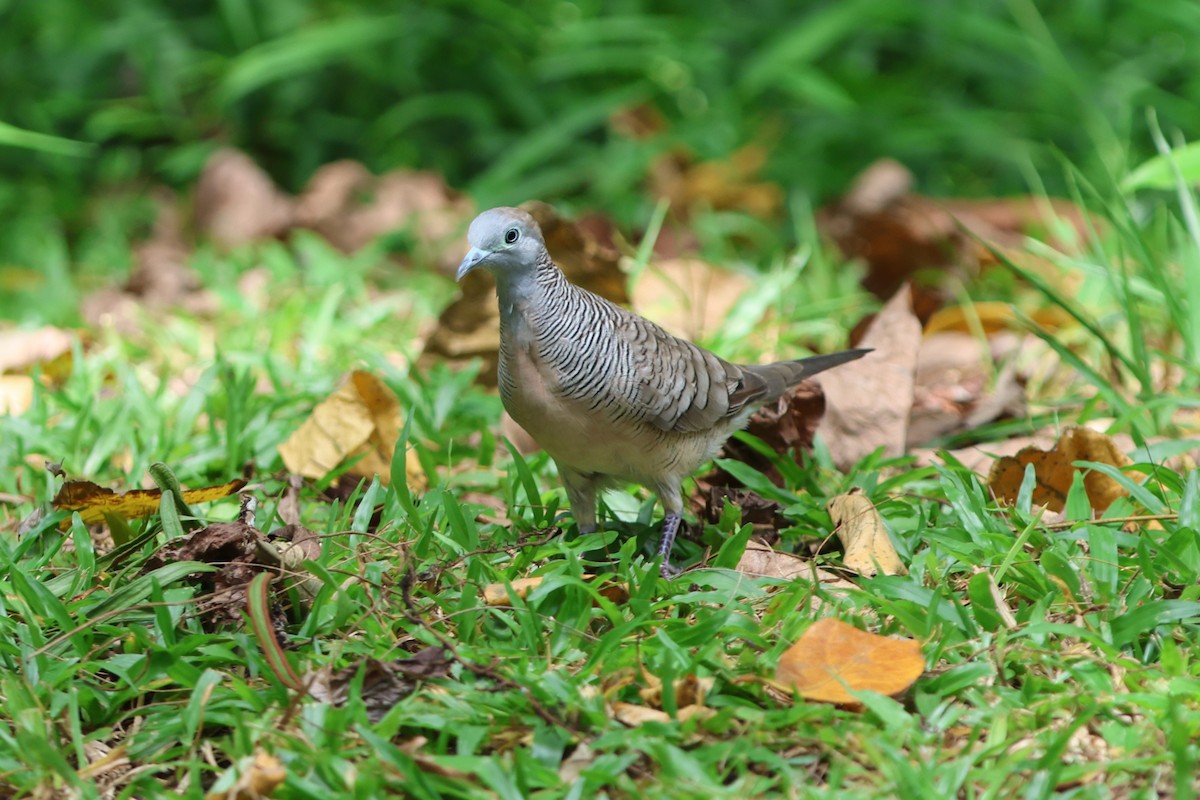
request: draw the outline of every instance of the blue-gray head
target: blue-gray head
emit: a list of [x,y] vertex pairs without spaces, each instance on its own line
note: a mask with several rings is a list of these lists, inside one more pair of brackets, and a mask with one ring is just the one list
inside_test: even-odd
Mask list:
[[499,207],[484,212],[475,218],[468,229],[468,240],[471,248],[456,272],[456,280],[460,281],[469,273],[477,268],[485,268],[500,280],[533,270],[540,254],[545,248],[542,232],[533,217],[521,209],[508,207]]

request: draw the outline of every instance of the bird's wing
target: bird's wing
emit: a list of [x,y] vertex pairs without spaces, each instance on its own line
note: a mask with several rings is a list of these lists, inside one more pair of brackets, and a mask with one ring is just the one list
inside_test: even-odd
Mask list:
[[631,365],[613,387],[615,401],[628,405],[622,411],[645,421],[662,430],[682,433],[703,431],[737,415],[744,406],[761,398],[766,392],[766,381],[685,340],[675,337],[641,317],[624,312],[614,329],[618,350]]

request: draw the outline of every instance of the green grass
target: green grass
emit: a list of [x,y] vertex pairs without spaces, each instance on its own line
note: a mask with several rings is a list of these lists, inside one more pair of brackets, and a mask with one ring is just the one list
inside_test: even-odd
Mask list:
[[[260,750],[276,755],[287,771],[276,797],[740,797],[767,796],[907,797],[1194,796],[1200,747],[1200,478],[1144,463],[1116,475],[1134,492],[1093,521],[1080,488],[1068,499],[1068,526],[1046,526],[1027,502],[998,509],[977,476],[952,463],[933,469],[871,457],[844,475],[819,451],[804,467],[780,457],[781,488],[744,466],[737,473],[747,486],[782,502],[794,526],[782,532],[785,547],[830,536],[826,498],[857,485],[878,505],[910,575],[858,580],[855,591],[837,593],[706,567],[667,583],[656,576],[650,504],[632,488],[609,499],[617,530],[582,537],[557,514],[566,504],[545,455],[516,460],[492,434],[501,403],[444,365],[415,369],[419,331],[452,293],[447,280],[415,271],[398,277],[375,250],[347,258],[305,236],[225,256],[202,250],[194,260],[220,299],[217,319],[149,318],[140,336],[104,337],[78,352],[63,385],[39,390],[32,410],[0,420],[0,492],[27,498],[7,508],[9,526],[0,540],[0,788],[16,796],[99,795],[80,769],[107,746],[130,761],[119,797],[153,797],[229,788]],[[297,569],[319,587],[310,603],[296,590],[279,595],[289,645],[284,656],[297,674],[401,657],[422,646],[452,645],[450,675],[423,682],[376,722],[368,718],[360,676],[340,708],[290,690],[268,657],[272,644],[246,624],[213,629],[201,608],[193,563],[146,567],[154,551],[194,521],[155,517],[134,525],[132,546],[114,557],[77,521],[62,531],[54,514],[18,539],[12,523],[52,497],[59,482],[39,466],[38,455],[63,463],[70,474],[124,487],[140,485],[154,462],[166,462],[189,488],[251,474],[260,528],[269,529],[285,477],[275,449],[350,367],[379,372],[403,400],[412,448],[432,483],[418,495],[373,484],[335,501],[308,486],[301,494],[302,521],[321,535],[321,556]],[[1148,255],[1083,299],[1059,298],[1082,315],[1104,315],[1103,342],[1085,328],[1070,352],[1094,368],[1082,385],[1105,373],[1104,358],[1184,361],[1188,344],[1146,311],[1168,291],[1191,314],[1178,212],[1166,202],[1157,223],[1111,205],[1106,246]],[[920,639],[929,670],[899,699],[867,694],[861,713],[782,697],[765,688],[780,655],[810,623],[814,592],[822,611],[879,633]],[[819,341],[853,320],[853,273],[823,251],[791,259],[804,267],[783,305],[750,295],[738,314],[772,308],[786,336]],[[652,676],[666,686],[689,675],[711,680],[710,718],[626,727],[608,709],[613,701],[638,702]],[[1092,406],[1148,436],[1172,431],[1171,413],[1131,414],[1150,400],[1134,369],[1127,384],[1111,385]],[[742,526],[733,512],[680,547],[685,560],[719,550]],[[544,582],[505,608],[485,605],[482,587],[533,575]],[[272,288],[265,309],[233,290],[238,275],[256,264],[270,271]],[[511,527],[479,523],[468,491],[502,498]],[[629,599],[613,603],[583,574],[606,573],[629,587]],[[206,520],[229,520],[237,508],[228,500],[203,509]],[[811,305],[822,298],[846,321],[831,326]],[[747,340],[724,334],[722,352],[746,355]],[[1163,519],[1126,530],[1122,519],[1149,511]],[[1102,270],[1099,253],[1062,268]],[[1181,391],[1160,401],[1167,411],[1188,405]]]

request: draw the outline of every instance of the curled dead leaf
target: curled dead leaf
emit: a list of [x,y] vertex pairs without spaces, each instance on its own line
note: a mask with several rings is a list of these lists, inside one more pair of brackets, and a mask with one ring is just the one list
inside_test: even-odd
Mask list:
[[909,639],[891,638],[865,632],[834,618],[817,620],[781,657],[776,672],[776,680],[792,687],[805,699],[853,707],[860,704],[852,692],[866,690],[888,695],[896,695],[906,690],[924,671],[925,663],[919,642]]
[[230,148],[223,148],[213,153],[205,165],[196,188],[194,210],[197,228],[222,246],[231,247],[283,233],[291,223],[293,213],[291,199],[278,189],[270,177],[246,153]]
[[276,789],[286,780],[287,772],[282,762],[274,756],[260,749],[256,751],[251,760],[241,768],[241,773],[232,787],[204,795],[206,800],[260,800],[271,797]]
[[[119,493],[89,481],[69,481],[64,483],[52,502],[53,508],[78,512],[85,523],[91,525],[103,522],[107,514],[115,514],[127,519],[138,519],[158,512],[163,494],[159,489],[140,489]],[[247,482],[239,479],[220,486],[208,487],[183,491],[183,501],[189,504],[209,502],[230,496],[243,488]]]
[[[369,372],[356,369],[337,390],[315,407],[308,419],[278,448],[289,471],[311,479],[321,479],[349,458],[360,458],[350,469],[350,475],[368,479],[377,476],[386,484],[390,479],[390,464],[403,425],[399,399],[386,384]],[[419,491],[425,487],[425,477],[416,458],[410,457],[406,459],[406,477],[409,487]]]
[[871,501],[856,487],[849,492],[833,497],[828,501],[827,506],[844,549],[843,563],[847,568],[869,577],[881,572],[887,575],[904,575],[908,573],[888,535],[883,519]]
[[818,582],[827,588],[840,589],[855,589],[856,585],[833,573],[815,566],[813,562],[793,554],[779,551],[751,539],[736,567],[737,571],[750,576],[791,580],[803,579]]
[[[1035,197],[988,199],[951,199],[931,198],[910,192],[913,177],[904,166],[889,158],[870,165],[855,182],[850,192],[842,199],[819,210],[816,219],[820,231],[833,240],[847,257],[864,259],[869,269],[862,285],[880,298],[889,297],[917,272],[937,268],[948,271],[971,272],[993,261],[992,255],[975,240],[974,235],[994,245],[1019,247],[1032,232],[1057,230],[1059,220],[1068,222],[1076,240],[1086,237],[1088,225],[1083,210],[1068,201]],[[1045,237],[1057,249],[1069,249],[1072,242]]]
[[33,405],[34,394],[34,379],[27,375],[0,375],[0,415],[20,416]]
[[[1027,464],[1033,464],[1036,478],[1032,501],[1057,513],[1062,511],[1076,471],[1082,471],[1072,464],[1077,461],[1088,461],[1106,464],[1120,468],[1133,463],[1108,435],[1085,427],[1074,427],[1066,430],[1050,450],[1042,450],[1032,446],[1024,448],[1015,455],[1002,457],[994,463],[988,477],[988,486],[999,501],[1011,504],[1016,502]],[[1084,473],[1084,486],[1093,509],[1101,513],[1127,492],[1117,481],[1105,474],[1089,470]]]
[[686,218],[700,209],[737,210],[762,219],[773,217],[783,205],[783,189],[774,183],[759,181],[758,176],[767,159],[767,149],[759,144],[749,144],[732,153],[727,160],[696,162],[691,155],[683,151],[666,154],[651,165],[649,175],[649,190],[655,198],[666,198],[675,212]]
[[705,335],[719,329],[728,314],[751,285],[751,281],[741,274],[716,268],[695,258],[676,258],[652,263],[639,275],[632,292],[632,309],[674,334],[692,341],[699,340]]
[[[484,587],[483,594],[485,603],[490,606],[507,606],[510,601],[510,591],[522,600],[527,599],[530,593],[545,580],[543,575],[529,578],[521,578],[508,582],[493,583]],[[622,583],[609,580],[604,576],[585,574],[581,577],[586,581],[602,581],[602,585],[598,588],[599,593],[611,602],[618,603],[625,602],[629,597],[628,586]]]
[[826,409],[816,430],[827,445],[835,463],[842,469],[849,469],[858,461],[882,447],[885,456],[898,456],[904,452],[908,422],[913,403],[915,370],[922,337],[921,324],[913,312],[911,295],[906,285],[892,297],[871,323],[858,346],[873,348],[874,352],[816,377],[826,396]]
[[669,724],[672,720],[669,714],[661,710],[631,703],[618,701],[613,703],[611,707],[614,718],[628,727],[637,727],[649,723],[656,723]]

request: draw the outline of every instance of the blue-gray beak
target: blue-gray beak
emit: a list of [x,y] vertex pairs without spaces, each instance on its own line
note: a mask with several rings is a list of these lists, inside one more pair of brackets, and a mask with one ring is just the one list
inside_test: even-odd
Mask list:
[[461,263],[456,273],[456,281],[461,281],[464,277],[478,266],[490,253],[479,248],[472,247]]

